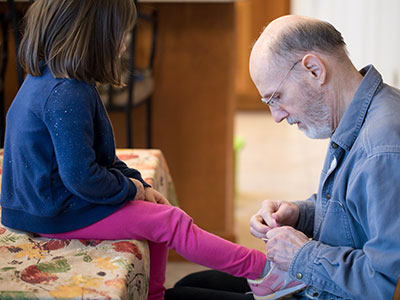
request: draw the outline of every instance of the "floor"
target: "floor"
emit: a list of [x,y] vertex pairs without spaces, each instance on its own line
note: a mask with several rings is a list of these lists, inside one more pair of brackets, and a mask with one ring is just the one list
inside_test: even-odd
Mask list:
[[[286,123],[276,124],[268,112],[238,112],[235,117],[235,135],[244,141],[244,147],[238,152],[237,161],[235,211],[235,228],[237,236],[237,243],[263,251],[263,242],[249,235],[249,219],[258,209],[263,199],[301,200],[305,199],[315,192],[318,186],[319,176],[328,143],[328,140],[312,140],[308,138],[295,126],[291,126]],[[172,287],[175,282],[187,274],[206,269],[206,268],[192,263],[178,262],[169,262],[167,266],[167,273],[166,288]]]

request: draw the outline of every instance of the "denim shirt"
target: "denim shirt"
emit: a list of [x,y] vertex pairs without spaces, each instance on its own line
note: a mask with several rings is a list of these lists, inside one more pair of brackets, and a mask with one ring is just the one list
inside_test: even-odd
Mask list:
[[297,228],[305,233],[312,239],[297,252],[291,263],[289,271],[290,276],[306,284],[307,288],[302,295],[309,299],[362,299],[385,300],[392,299],[396,282],[400,272],[400,219],[399,215],[400,201],[400,91],[383,83],[381,76],[373,66],[368,66],[359,71],[364,77],[354,97],[344,114],[330,142],[322,172],[318,193],[305,201],[296,201],[300,208],[300,216]]

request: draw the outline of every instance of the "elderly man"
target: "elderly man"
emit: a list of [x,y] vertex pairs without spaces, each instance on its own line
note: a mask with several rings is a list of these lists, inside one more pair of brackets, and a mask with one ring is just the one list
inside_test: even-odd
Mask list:
[[[267,255],[272,267],[286,274],[285,281],[291,281],[297,286],[306,287],[294,297],[304,299],[360,299],[391,300],[400,270],[400,220],[397,210],[400,206],[400,92],[382,82],[382,77],[371,64],[358,72],[348,57],[342,36],[331,24],[314,19],[291,15],[279,18],[268,25],[254,45],[250,60],[250,73],[264,103],[268,105],[275,121],[280,122],[286,119],[289,124],[297,125],[308,137],[322,139],[331,138],[322,172],[318,192],[305,201],[290,202],[282,201],[264,201],[260,209],[251,219],[251,233],[255,236],[266,240]],[[255,288],[254,282],[250,283],[257,299],[279,299],[271,291],[271,275],[259,280]],[[237,292],[237,284],[231,284],[231,291],[226,285],[219,289],[228,292]],[[224,277],[215,275],[214,282]],[[218,290],[215,282],[211,289]]]
[[308,286],[305,293],[319,299],[351,299],[391,299],[400,269],[400,220],[396,208],[400,206],[400,95],[399,91],[383,83],[381,76],[373,66],[367,66],[358,73],[348,57],[342,37],[330,24],[318,20],[296,16],[286,16],[273,21],[262,34],[254,46],[250,60],[250,74],[262,97],[262,101],[269,105],[274,121],[279,122],[285,119],[291,124],[295,124],[311,138],[330,138],[331,140],[323,168],[318,192],[306,201],[291,203],[280,201],[264,201],[260,210],[251,220],[251,231],[254,236],[269,238],[266,246],[269,257],[279,268]]

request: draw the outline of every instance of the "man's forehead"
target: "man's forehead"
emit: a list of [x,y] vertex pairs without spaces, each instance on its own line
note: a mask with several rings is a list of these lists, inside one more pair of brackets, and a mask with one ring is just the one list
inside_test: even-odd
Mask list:
[[253,80],[262,98],[269,98],[275,90],[279,80],[278,75],[276,75],[280,73],[275,72],[269,68],[267,68],[267,64],[263,63],[265,64],[259,64],[255,71],[253,72],[252,77]]
[[252,58],[250,62],[250,72],[253,79],[253,80],[258,81],[260,80],[265,81],[269,81],[273,78],[273,74],[275,74],[277,70],[275,66],[272,62],[269,56],[266,52],[260,51],[256,51],[252,57]]

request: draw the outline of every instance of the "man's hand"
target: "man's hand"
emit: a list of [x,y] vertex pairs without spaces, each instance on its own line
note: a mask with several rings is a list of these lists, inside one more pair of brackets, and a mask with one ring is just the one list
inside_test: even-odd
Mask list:
[[171,206],[170,202],[160,193],[157,191],[149,187],[147,187],[144,192],[145,194],[145,198],[144,200],[151,202],[157,203]]
[[288,271],[290,264],[296,253],[301,247],[309,241],[309,239],[306,235],[290,226],[282,226],[284,227],[279,227],[269,230],[266,236],[268,240],[266,246],[267,256],[268,260],[273,261],[280,269],[284,271]]
[[144,200],[145,198],[145,190],[143,185],[140,181],[136,179],[130,178],[131,181],[135,184],[137,191],[135,196],[133,200]]
[[268,231],[274,228],[285,225],[294,227],[297,223],[299,216],[299,209],[297,205],[293,203],[285,201],[271,200],[264,200],[259,211],[251,217],[250,224],[250,231],[253,236],[260,238],[265,238]]

